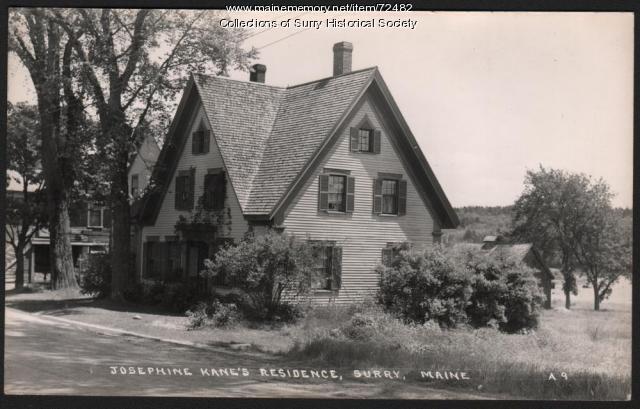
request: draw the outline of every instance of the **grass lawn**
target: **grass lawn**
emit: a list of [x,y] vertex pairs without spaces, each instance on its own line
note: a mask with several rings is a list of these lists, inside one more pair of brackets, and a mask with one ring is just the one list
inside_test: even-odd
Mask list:
[[[626,280],[616,286],[610,299],[603,303],[599,312],[592,311],[592,290],[579,284],[580,295],[573,298],[572,310],[564,310],[564,296],[558,288],[553,291],[553,309],[542,312],[539,329],[527,335],[504,334],[492,329],[460,329],[443,331],[437,328],[406,326],[386,316],[381,317],[385,325],[369,339],[360,341],[341,336],[339,329],[347,325],[354,312],[381,314],[369,305],[346,306],[318,307],[311,310],[304,319],[293,325],[263,325],[244,323],[225,329],[209,328],[187,331],[188,318],[184,316],[164,314],[153,308],[134,305],[114,304],[107,300],[93,300],[75,293],[49,291],[30,293],[7,294],[6,304],[11,307],[78,320],[161,337],[219,346],[237,343],[251,344],[254,350],[280,355],[283,361],[303,362],[310,366],[328,366],[349,369],[400,369],[419,377],[419,371],[466,371],[472,379],[465,381],[432,380],[431,384],[448,388],[460,388],[492,394],[504,394],[527,399],[601,399],[608,400],[627,399],[631,389],[631,286]],[[548,380],[552,372],[557,380]]]

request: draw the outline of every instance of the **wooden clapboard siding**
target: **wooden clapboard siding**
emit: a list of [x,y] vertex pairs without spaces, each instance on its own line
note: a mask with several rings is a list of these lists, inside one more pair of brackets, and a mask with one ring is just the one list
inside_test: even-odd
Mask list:
[[[193,107],[195,115],[192,115],[192,119],[184,148],[181,153],[176,171],[185,170],[195,167],[195,182],[194,209],[204,190],[204,177],[210,168],[219,168],[226,169],[212,133],[211,136],[209,153],[192,155],[192,142],[191,133],[197,130],[203,120],[206,128],[211,129],[202,108],[199,104]],[[159,236],[161,241],[166,236],[175,235],[175,225],[180,215],[188,216],[190,212],[177,210],[174,205],[175,183],[175,174],[168,180],[169,186],[166,194],[163,199],[158,216],[154,225],[142,227],[142,241],[145,242],[148,236]],[[242,214],[238,200],[230,182],[227,178],[225,207],[230,209],[230,229],[225,225],[221,230],[221,236],[240,240],[247,230],[248,225]]]
[[[381,259],[381,252],[388,242],[411,241],[417,249],[433,245],[434,220],[427,206],[419,195],[411,178],[389,139],[388,130],[383,127],[370,99],[366,99],[344,129],[337,142],[285,212],[283,223],[286,232],[300,237],[318,240],[334,240],[343,247],[342,272],[342,286],[336,298],[332,293],[317,292],[314,297],[314,302],[349,302],[358,300],[377,289],[378,278],[373,269]],[[329,168],[349,170],[355,178],[355,207],[353,214],[329,214],[318,211],[318,177],[324,167]],[[373,182],[379,172],[402,174],[407,182],[407,207],[405,216],[388,216],[374,215],[372,211],[373,199]],[[350,127],[359,125],[366,114],[375,128],[381,130],[381,154],[350,152]]]

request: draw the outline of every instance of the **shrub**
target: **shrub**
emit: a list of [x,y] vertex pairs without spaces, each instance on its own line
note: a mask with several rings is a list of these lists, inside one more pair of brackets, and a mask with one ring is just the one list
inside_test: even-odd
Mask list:
[[466,307],[471,294],[470,279],[465,270],[460,268],[439,248],[429,249],[421,254],[413,254],[410,248],[405,243],[389,267],[379,266],[378,271],[381,276],[380,288],[378,294],[379,301],[385,308],[409,322],[423,323],[430,320],[434,320],[442,326],[453,327],[458,323],[466,321]]
[[100,298],[109,296],[111,288],[111,268],[109,254],[95,253],[94,254],[90,254],[80,273],[78,281],[82,294],[88,294]]
[[346,337],[353,340],[364,341],[370,340],[375,336],[377,327],[375,318],[373,316],[364,314],[356,313],[346,325],[341,328],[341,332]]
[[189,317],[188,329],[198,329],[206,326],[221,327],[227,327],[235,325],[239,321],[240,317],[236,304],[230,303],[223,303],[216,299],[213,299],[207,302],[200,302],[191,310],[187,311],[186,315]]
[[460,261],[472,276],[472,294],[466,311],[470,324],[477,327],[488,326],[494,326],[505,332],[516,332],[537,327],[539,310],[542,301],[542,297],[536,280],[531,269],[521,262],[510,257],[500,252],[488,253],[467,250],[463,253],[458,252],[451,255]]
[[207,273],[213,276],[221,274],[246,294],[251,315],[258,319],[268,319],[283,318],[283,312],[293,312],[293,307],[286,307],[285,296],[293,298],[306,294],[310,291],[311,283],[315,281],[317,273],[313,270],[314,262],[313,247],[306,241],[301,241],[292,236],[271,231],[262,235],[249,235],[236,245],[229,245],[218,251],[214,260],[205,261]]

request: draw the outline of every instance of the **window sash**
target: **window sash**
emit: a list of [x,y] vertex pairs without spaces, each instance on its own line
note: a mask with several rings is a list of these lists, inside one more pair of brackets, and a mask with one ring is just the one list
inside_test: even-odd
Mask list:
[[99,208],[95,208],[89,207],[88,211],[87,222],[87,227],[91,227],[102,228],[103,226],[103,209]]
[[338,211],[343,212],[345,211],[346,193],[346,176],[331,175],[329,176],[328,197],[328,210]]
[[382,181],[382,214],[398,214],[398,180],[386,180],[386,179]]
[[359,136],[358,141],[359,142],[358,146],[358,150],[362,152],[370,152],[373,150],[371,149],[372,141],[373,131],[369,129],[360,129],[358,135]]
[[332,262],[333,246],[317,246],[315,250],[316,252],[316,264],[314,269],[319,277],[311,285],[311,289],[322,290],[330,290],[332,282]]

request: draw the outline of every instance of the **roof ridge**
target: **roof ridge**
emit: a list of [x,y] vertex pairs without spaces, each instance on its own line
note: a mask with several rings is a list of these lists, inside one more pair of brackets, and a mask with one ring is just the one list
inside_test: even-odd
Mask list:
[[247,84],[263,86],[284,90],[292,89],[298,87],[308,85],[326,80],[343,77],[348,75],[360,73],[369,70],[377,70],[379,66],[372,66],[334,76],[329,76],[298,84],[293,85],[281,86],[273,85],[260,82],[241,80],[223,76],[208,74],[192,72],[191,74],[194,76],[200,76],[210,78],[237,82]]
[[334,76],[330,76],[298,84],[285,87],[287,89],[291,89],[302,86],[308,85],[326,80],[343,77],[346,76],[353,74],[360,73],[369,70],[376,70],[379,68],[376,66],[373,66],[369,67],[349,72]]

